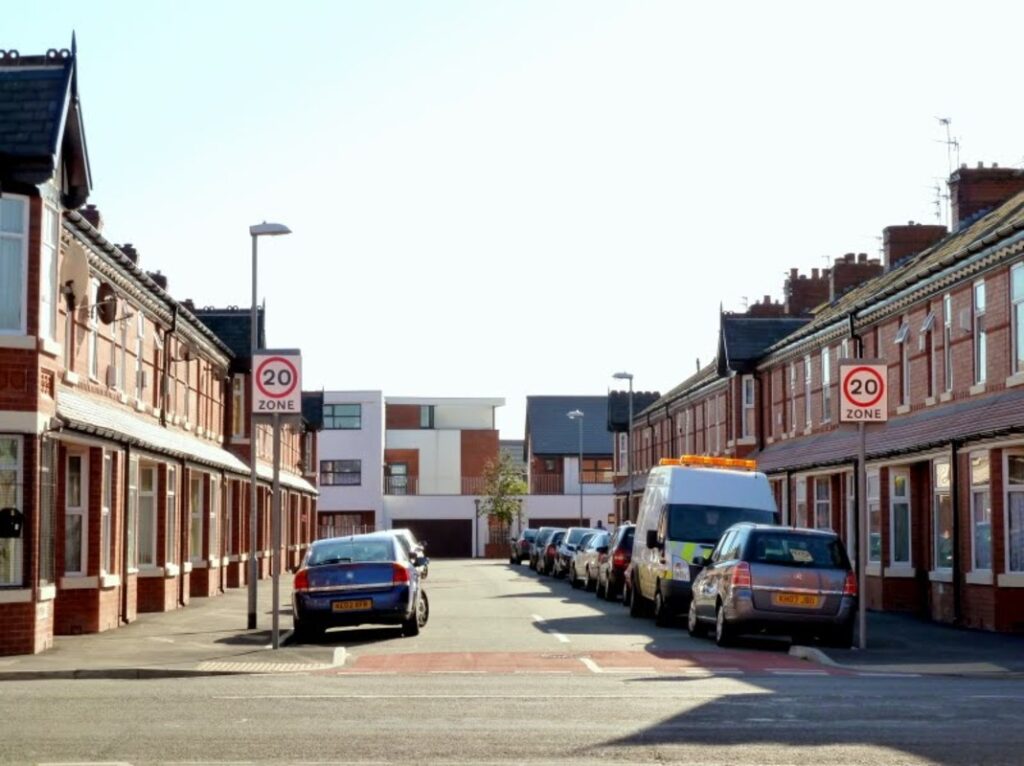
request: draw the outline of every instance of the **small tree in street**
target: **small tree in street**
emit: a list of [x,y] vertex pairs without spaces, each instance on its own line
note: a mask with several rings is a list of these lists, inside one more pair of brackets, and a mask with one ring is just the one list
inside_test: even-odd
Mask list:
[[521,469],[510,455],[501,454],[498,460],[489,462],[484,470],[484,494],[479,505],[479,514],[489,516],[507,530],[520,512],[521,496],[527,494],[527,485]]

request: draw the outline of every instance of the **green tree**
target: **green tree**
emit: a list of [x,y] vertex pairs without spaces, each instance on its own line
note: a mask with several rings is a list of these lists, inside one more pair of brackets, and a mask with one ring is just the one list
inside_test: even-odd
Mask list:
[[484,470],[484,495],[479,506],[479,514],[491,516],[502,522],[506,526],[510,526],[520,512],[521,497],[527,493],[527,485],[522,471],[513,458],[506,454],[501,454],[498,460],[489,461]]

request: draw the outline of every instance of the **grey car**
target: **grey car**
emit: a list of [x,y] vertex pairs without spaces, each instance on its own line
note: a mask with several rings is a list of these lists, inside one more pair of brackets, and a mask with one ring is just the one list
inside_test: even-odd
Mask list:
[[852,643],[857,604],[857,580],[842,542],[834,532],[753,524],[737,524],[727,529],[710,557],[695,559],[693,563],[704,566],[693,582],[693,595],[688,616],[688,627],[692,636],[704,635],[713,626],[716,643],[727,646],[739,634],[782,634],[798,640],[814,637],[836,646],[849,647]]

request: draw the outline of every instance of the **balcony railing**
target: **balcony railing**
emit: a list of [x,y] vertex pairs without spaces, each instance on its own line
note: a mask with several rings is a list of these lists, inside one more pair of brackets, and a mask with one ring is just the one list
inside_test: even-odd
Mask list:
[[384,478],[384,493],[387,495],[418,495],[418,477],[412,476],[389,476]]
[[564,488],[563,476],[559,474],[535,475],[530,478],[530,494],[539,495],[558,495],[563,494],[563,486]]

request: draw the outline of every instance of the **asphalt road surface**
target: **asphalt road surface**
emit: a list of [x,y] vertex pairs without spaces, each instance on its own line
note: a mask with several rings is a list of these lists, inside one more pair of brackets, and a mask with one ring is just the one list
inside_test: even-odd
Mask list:
[[345,663],[339,669],[307,675],[230,676],[142,681],[45,681],[0,683],[0,761],[32,763],[553,763],[832,764],[1024,764],[1024,681],[865,675],[822,668],[787,657],[784,644],[754,642],[728,651],[689,638],[681,627],[662,629],[566,585],[499,562],[433,562],[427,584],[432,606],[431,621],[419,638],[409,639],[383,628],[329,632],[323,643],[347,649]]

